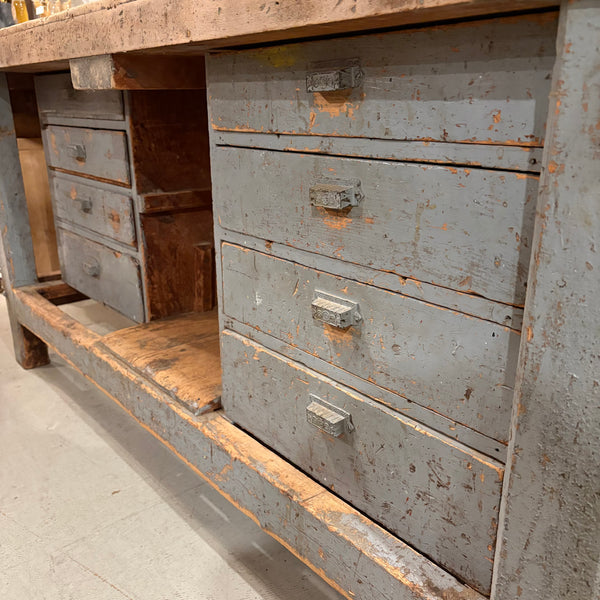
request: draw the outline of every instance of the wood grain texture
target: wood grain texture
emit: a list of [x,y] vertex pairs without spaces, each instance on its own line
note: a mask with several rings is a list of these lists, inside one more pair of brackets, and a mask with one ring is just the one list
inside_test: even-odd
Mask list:
[[[194,210],[164,214],[140,214],[143,237],[144,274],[146,281],[147,315],[148,321],[174,314],[194,311],[197,307],[197,291],[198,279],[204,277],[204,273],[197,271],[196,254],[195,246],[200,243],[207,242],[213,247],[213,223],[211,210]],[[204,268],[212,266],[208,263]]]
[[154,91],[136,91],[128,94],[129,108],[131,116],[130,139],[137,192],[141,194],[197,189],[201,190],[210,189],[211,184],[206,101],[205,90],[180,90]]
[[133,203],[130,195],[93,186],[78,178],[70,178],[65,175],[54,173],[51,176],[55,213],[58,220],[75,224],[132,247],[136,246],[136,235]]
[[165,319],[115,332],[103,337],[101,343],[116,356],[164,389],[175,400],[184,404],[193,413],[203,413],[220,408],[221,384],[221,373],[218,318],[216,312],[200,314],[191,314]]
[[[213,151],[214,192],[216,217],[223,228],[437,285],[479,295],[492,300],[519,305],[524,303],[538,183],[536,176],[508,172],[320,156],[294,153],[219,147]],[[358,182],[363,198],[357,206],[336,210],[311,205],[310,190],[324,183],[343,183]]]
[[87,299],[87,296],[76,290],[67,284],[60,280],[41,284],[36,288],[38,293],[44,298],[49,301],[54,305],[57,306]]
[[71,77],[69,73],[56,74],[39,76],[35,78],[35,87],[39,114],[44,122],[52,122],[61,117],[123,121],[124,117],[124,109],[122,92],[116,91],[83,91],[75,90],[71,82]]
[[[225,243],[222,247],[223,286],[222,307],[224,314],[333,364],[357,376],[403,396],[500,441],[507,441],[518,348],[520,336],[506,328],[386,291]],[[311,314],[311,306],[316,289],[358,303],[362,321],[357,325],[341,330],[314,320]]]
[[30,74],[14,73],[8,73],[7,78],[13,114],[15,131],[17,138],[39,138],[41,134],[41,130],[36,99],[36,95],[34,85],[34,76]]
[[175,453],[220,493],[349,599],[361,600],[485,600],[482,596],[456,579],[325,489],[226,420],[219,411],[195,419],[177,404],[150,379],[131,368],[104,347],[99,337],[53,306],[33,290],[16,290],[15,314],[23,322]]
[[234,146],[244,148],[257,148],[267,150],[334,155],[359,158],[369,158],[396,161],[466,166],[530,172],[539,172],[541,167],[542,148],[531,147],[477,144],[462,144],[447,142],[429,142],[415,143],[411,141],[364,139],[313,135],[307,136],[280,135],[246,132],[224,131],[214,131],[212,135],[213,143],[218,146]]
[[550,99],[548,132],[524,322],[524,329],[514,401],[510,454],[510,474],[505,485],[494,591],[496,600],[523,598],[530,600],[559,599],[595,600],[600,597],[600,381],[597,361],[600,354],[600,315],[597,304],[600,239],[600,208],[598,197],[600,142],[600,5],[596,1],[576,0],[563,3],[557,46],[558,56]]
[[[315,1],[309,0],[294,3],[268,2],[253,0],[222,0],[217,3],[199,3],[195,0],[170,0],[166,2],[151,0],[100,0],[42,20],[36,20],[0,31],[0,44],[8,50],[0,57],[0,68],[14,68],[44,70],[65,68],[65,61],[72,58],[148,49],[159,49],[163,53],[174,46],[177,53],[244,44],[255,44],[289,39],[381,28],[506,12],[506,0],[401,0],[391,3],[387,0],[370,0],[358,3],[341,3],[336,0]],[[557,6],[558,0],[511,0],[510,9],[515,11]],[[88,35],[91,30],[97,35]]]
[[44,151],[41,139],[31,138],[20,138],[18,142],[19,154],[28,211],[37,272],[38,277],[45,277],[55,274],[59,269],[59,263],[54,218]]
[[49,167],[124,185],[129,187],[131,183],[126,134],[119,131],[88,129],[50,125],[41,130],[46,152],[46,159]]
[[212,209],[212,198],[210,189],[204,190],[185,190],[166,193],[161,192],[145,194],[138,196],[139,210],[143,213],[153,213],[183,210],[192,208],[201,209]]
[[89,297],[104,303],[137,322],[143,322],[145,318],[144,305],[142,295],[139,261],[133,255],[118,251],[59,227],[58,232],[59,254],[64,281]]
[[[318,41],[212,55],[207,58],[208,95],[212,103],[211,122],[214,129],[225,130],[388,139],[541,146],[543,142],[546,104],[555,52],[556,17],[552,12],[541,15],[497,19],[335,40]],[[332,71],[341,68],[350,61],[358,61],[363,81],[355,87],[328,92],[308,92],[306,82],[310,74],[325,69]]]
[[107,90],[114,89],[121,90],[202,89],[206,87],[205,79],[204,56],[130,54],[111,54],[70,60],[70,68],[73,87],[78,90]]
[[[223,386],[226,415],[310,475],[470,585],[487,594],[490,588],[503,469],[500,465],[322,376],[231,332],[225,331],[222,340],[224,381]],[[313,394],[350,414],[354,430],[337,439],[307,423],[306,411]]]

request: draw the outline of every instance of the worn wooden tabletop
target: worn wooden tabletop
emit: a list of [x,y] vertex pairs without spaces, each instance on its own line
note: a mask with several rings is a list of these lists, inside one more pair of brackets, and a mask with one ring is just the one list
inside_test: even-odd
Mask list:
[[0,30],[0,70],[40,71],[66,68],[68,59],[112,53],[138,51],[153,51],[182,53],[199,52],[212,48],[261,43],[430,22],[523,10],[540,9],[560,4],[557,0],[389,0],[299,0],[294,1],[272,0],[101,0],[56,15]]

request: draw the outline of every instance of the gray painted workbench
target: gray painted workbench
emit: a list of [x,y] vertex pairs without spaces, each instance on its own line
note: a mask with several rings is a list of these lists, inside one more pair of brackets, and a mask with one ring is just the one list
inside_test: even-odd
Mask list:
[[[597,308],[600,232],[600,4],[595,0],[533,1],[505,2],[453,0],[294,3],[129,1],[104,1],[0,32],[0,70],[41,74],[69,69],[76,90],[142,90],[205,85],[176,72],[203,71],[206,58],[217,269],[218,310],[205,297],[213,276],[204,244],[195,259],[210,272],[202,281],[203,309],[99,336],[68,316],[58,306],[79,296],[63,282],[38,282],[6,73],[0,72],[0,220],[3,270],[17,362],[27,369],[48,363],[48,346],[59,353],[231,501],[349,599],[600,599],[600,313]],[[204,195],[163,191],[171,210],[207,210]],[[399,83],[415,65],[426,65],[419,89],[405,94]],[[287,398],[304,398],[310,388],[310,404],[288,413]],[[409,190],[403,211],[394,212],[400,185]],[[350,50],[354,60],[333,68],[329,63]],[[407,349],[416,366],[407,371],[398,359]],[[140,218],[152,223],[150,205],[141,203]],[[223,411],[219,404],[221,364],[223,369]],[[328,435],[306,427],[305,415]],[[403,236],[411,239],[410,252],[396,240]],[[431,455],[424,472],[418,461]],[[123,189],[103,180],[104,189]]]

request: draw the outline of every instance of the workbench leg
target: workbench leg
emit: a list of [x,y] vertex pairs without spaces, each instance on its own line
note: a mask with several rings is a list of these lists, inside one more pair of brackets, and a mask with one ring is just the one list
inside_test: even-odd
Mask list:
[[511,437],[501,512],[492,596],[492,600],[599,600],[600,591],[600,314],[598,297],[600,276],[600,3],[596,0],[572,0],[562,3],[542,171],[515,394]]
[[15,305],[16,301],[13,291],[15,287],[37,283],[37,279],[28,213],[24,189],[12,111],[6,77],[5,73],[0,73],[0,235],[2,243],[0,250],[0,266],[5,288],[16,360],[25,368],[31,368],[49,363],[47,347],[41,340],[19,323],[15,314]]

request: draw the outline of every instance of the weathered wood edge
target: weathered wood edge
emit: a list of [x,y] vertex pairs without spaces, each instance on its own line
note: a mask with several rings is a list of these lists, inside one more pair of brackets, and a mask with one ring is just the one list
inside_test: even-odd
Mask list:
[[483,596],[466,586],[352,508],[230,423],[220,411],[195,418],[124,363],[118,360],[102,347],[101,336],[92,332],[40,296],[34,288],[15,289],[15,312],[20,322],[42,339],[70,364],[104,392],[232,503],[346,597],[353,600],[413,600],[426,598],[434,600],[484,600]]
[[198,2],[194,0],[103,0],[71,9],[64,13],[0,30],[0,44],[5,49],[0,58],[0,69],[33,70],[53,70],[64,67],[68,59],[115,53],[159,49],[164,53],[168,49],[179,53],[246,44],[253,44],[423,23],[449,19],[461,19],[498,13],[539,9],[558,5],[558,0],[512,0],[507,7],[506,0],[399,0],[395,2],[380,0],[341,3],[336,0],[289,2],[246,0],[221,0],[217,2]]
[[597,600],[600,596],[600,435],[600,379],[598,370],[600,318],[597,302],[600,236],[600,210],[598,200],[600,145],[600,9],[599,0],[572,0],[562,2],[557,43],[557,55],[548,112],[547,136],[539,191],[523,329],[512,414],[512,429],[500,517],[492,596],[493,600],[526,600],[560,599]]

